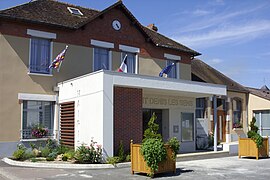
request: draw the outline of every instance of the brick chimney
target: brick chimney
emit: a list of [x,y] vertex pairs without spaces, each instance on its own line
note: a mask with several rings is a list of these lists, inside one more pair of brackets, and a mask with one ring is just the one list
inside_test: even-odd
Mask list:
[[149,24],[147,27],[152,30],[156,31],[157,33],[158,29],[157,26],[154,25],[156,24]]

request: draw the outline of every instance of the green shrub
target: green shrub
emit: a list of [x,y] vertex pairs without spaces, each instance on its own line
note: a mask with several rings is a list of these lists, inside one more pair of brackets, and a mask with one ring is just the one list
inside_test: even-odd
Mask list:
[[143,155],[144,159],[149,167],[150,167],[151,171],[152,172],[148,174],[151,176],[155,173],[154,172],[158,170],[158,163],[166,159],[167,153],[163,143],[161,139],[151,138],[147,138],[143,143],[140,150],[142,155]]
[[47,158],[45,157],[49,157],[48,156],[51,152],[51,150],[47,147],[45,147],[41,149],[41,156]]
[[56,147],[57,153],[58,155],[63,154],[69,151],[70,149],[70,148],[62,144],[61,144]]
[[18,144],[17,147],[17,148],[13,153],[13,158],[16,160],[25,160],[25,156],[27,148],[23,145],[22,144]]
[[263,145],[263,138],[260,134],[256,133],[258,132],[258,127],[254,124],[256,123],[256,119],[257,118],[253,117],[251,122],[250,125],[250,132],[249,130],[247,134],[249,139],[250,137],[256,144],[257,148],[261,148]]
[[167,143],[173,151],[173,157],[171,158],[176,159],[176,155],[178,152],[180,148],[180,144],[179,140],[175,137],[174,137],[170,139],[169,140]]
[[148,127],[144,132],[144,136],[143,134],[144,138],[143,141],[145,141],[147,139],[151,138],[151,139],[153,138],[158,139],[162,139],[162,138],[161,134],[158,134],[159,125],[155,123],[156,118],[157,120],[157,115],[156,117],[155,113],[153,113],[148,123]]
[[110,164],[114,165],[120,162],[120,158],[116,156],[112,157],[108,157],[107,159],[107,163]]
[[63,161],[67,161],[68,160],[68,156],[65,154],[63,154],[62,159]]
[[124,151],[123,141],[121,140],[119,145],[118,154],[119,160],[120,162],[124,162],[126,158]]
[[126,157],[126,160],[124,161],[129,162],[131,161],[131,155],[129,153]]
[[75,151],[71,149],[67,152],[63,154],[65,155],[63,156],[66,156],[69,160],[73,159],[75,155]]
[[56,158],[58,154],[57,155],[57,151],[54,151],[50,153],[46,158],[47,161],[52,161]]
[[89,147],[84,146],[86,145],[80,145],[82,146],[78,147],[75,153],[75,160],[80,163],[101,163],[102,157],[102,149],[100,145],[97,145],[95,148],[96,143],[92,139]]

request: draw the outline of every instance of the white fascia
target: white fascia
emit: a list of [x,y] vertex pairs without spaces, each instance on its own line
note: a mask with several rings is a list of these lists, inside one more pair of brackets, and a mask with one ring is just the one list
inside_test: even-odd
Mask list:
[[110,48],[114,48],[114,43],[111,43],[103,41],[95,40],[91,39],[91,40],[90,44],[94,46],[105,48],[112,49]]
[[169,60],[173,60],[180,61],[181,60],[181,56],[174,55],[170,54],[164,53],[164,57]]
[[29,29],[27,29],[27,34],[32,36],[37,37],[49,39],[56,39],[56,33],[53,33],[41,31]]
[[135,53],[140,53],[140,49],[136,47],[129,46],[123,45],[119,45],[119,49],[126,52]]
[[36,94],[22,93],[18,93],[18,99],[21,100],[26,100],[41,101],[54,101],[56,102],[57,101],[57,97],[56,95],[52,95]]

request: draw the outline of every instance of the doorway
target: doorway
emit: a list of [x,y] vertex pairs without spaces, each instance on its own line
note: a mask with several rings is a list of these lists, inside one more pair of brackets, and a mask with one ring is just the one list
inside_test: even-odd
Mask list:
[[[217,110],[217,133],[218,141],[222,142],[226,142],[226,115],[225,111],[221,110]],[[213,132],[214,134],[214,121],[215,120],[211,121],[211,129]]]

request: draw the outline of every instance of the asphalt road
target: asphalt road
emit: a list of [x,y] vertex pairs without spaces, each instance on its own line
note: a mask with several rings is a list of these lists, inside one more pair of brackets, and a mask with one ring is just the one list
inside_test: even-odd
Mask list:
[[[270,179],[270,159],[262,159],[258,160],[254,159],[244,158],[239,159],[235,156],[220,158],[211,159],[197,160],[181,162],[177,162],[177,174],[164,174],[156,175],[155,178],[160,179],[197,179],[201,180],[230,179],[230,180],[234,179],[241,180],[248,179],[265,180]],[[22,180],[23,179],[32,180],[30,179],[46,180],[57,179],[61,180],[82,179],[105,180],[134,179],[149,179],[145,174],[141,174],[137,173],[135,175],[131,175],[130,168],[125,168],[93,170],[79,170],[57,169],[32,168],[16,167],[10,166],[4,163],[5,162],[0,162],[0,179]]]

